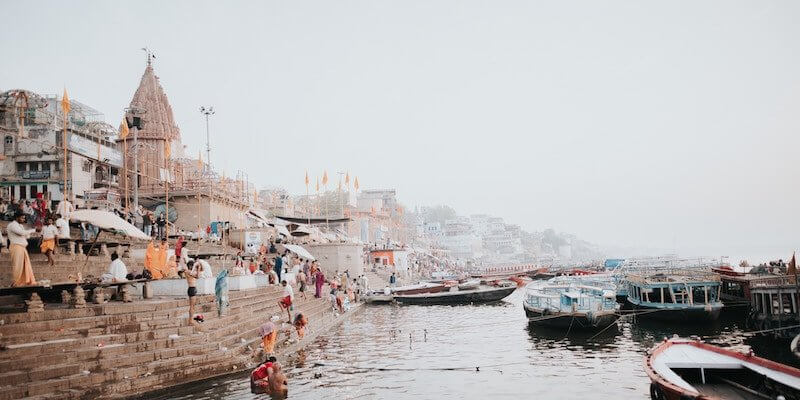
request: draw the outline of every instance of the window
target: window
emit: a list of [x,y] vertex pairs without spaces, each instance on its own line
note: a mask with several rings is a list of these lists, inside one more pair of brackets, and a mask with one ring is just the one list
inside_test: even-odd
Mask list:
[[14,141],[13,136],[7,136],[5,137],[4,148],[4,154],[9,155],[13,152]]
[[31,199],[36,198],[36,194],[38,193],[38,186],[36,185],[30,185],[30,197],[33,198]]
[[20,185],[19,188],[19,199],[26,199],[27,197],[27,187],[23,185]]

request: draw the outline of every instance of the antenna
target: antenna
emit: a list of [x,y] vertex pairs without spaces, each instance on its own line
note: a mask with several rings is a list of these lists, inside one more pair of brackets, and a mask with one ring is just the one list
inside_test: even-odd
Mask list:
[[147,47],[140,48],[146,53],[147,59],[147,65],[150,66],[152,65],[152,60],[156,58],[156,57],[152,51]]

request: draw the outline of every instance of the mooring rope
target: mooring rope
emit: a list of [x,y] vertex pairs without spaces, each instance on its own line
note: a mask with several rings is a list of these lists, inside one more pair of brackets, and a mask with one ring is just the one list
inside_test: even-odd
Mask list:
[[339,364],[333,364],[317,362],[312,365],[312,367],[326,366],[331,367],[346,368],[358,370],[387,371],[453,371],[480,372],[481,368],[496,368],[517,365],[529,365],[531,361],[524,361],[520,362],[515,362],[474,366],[464,367],[446,367],[430,368],[392,367],[370,366],[347,365]]

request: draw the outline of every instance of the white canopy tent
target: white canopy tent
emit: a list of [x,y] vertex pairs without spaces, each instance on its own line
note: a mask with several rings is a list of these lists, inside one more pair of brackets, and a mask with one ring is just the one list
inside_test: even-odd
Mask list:
[[302,246],[289,244],[284,244],[283,247],[287,250],[295,254],[301,258],[306,259],[312,260],[313,261],[317,259]]
[[103,210],[84,209],[74,211],[70,215],[70,220],[93,225],[103,230],[124,235],[133,238],[143,240],[149,240],[152,238],[133,225],[124,220],[115,214],[111,212]]

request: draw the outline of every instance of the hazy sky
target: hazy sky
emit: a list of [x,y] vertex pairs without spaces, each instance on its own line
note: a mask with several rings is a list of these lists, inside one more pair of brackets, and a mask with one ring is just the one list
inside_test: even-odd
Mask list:
[[800,248],[800,2],[794,1],[415,1],[91,2],[0,1],[5,24],[0,40],[0,89],[24,88],[43,93],[60,93],[65,85],[71,96],[104,112],[108,121],[116,126],[145,68],[144,45],[156,53],[155,68],[168,95],[189,154],[195,155],[205,141],[204,121],[197,108],[212,104],[218,112],[212,119],[212,162],[230,175],[244,169],[256,183],[302,193],[305,169],[313,175],[347,170],[358,176],[363,188],[394,188],[407,206],[447,203],[463,214],[484,212],[502,216],[532,231],[549,227],[570,232],[597,243],[732,252],[758,247]]

